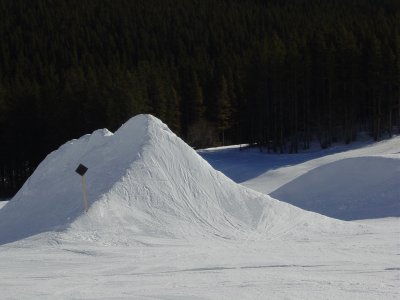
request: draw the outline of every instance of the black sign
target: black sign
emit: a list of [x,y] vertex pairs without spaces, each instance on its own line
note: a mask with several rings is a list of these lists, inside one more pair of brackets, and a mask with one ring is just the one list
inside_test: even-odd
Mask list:
[[81,163],[75,171],[77,173],[82,176],[87,172],[88,168],[82,164]]

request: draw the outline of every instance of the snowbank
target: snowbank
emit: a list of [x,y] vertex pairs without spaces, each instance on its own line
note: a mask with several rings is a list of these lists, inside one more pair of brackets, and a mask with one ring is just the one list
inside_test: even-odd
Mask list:
[[[174,134],[159,120],[149,115],[140,115],[131,119],[113,134],[107,130],[98,130],[91,134],[65,144],[46,158],[14,198],[0,212],[0,245],[45,232],[64,239],[96,241],[107,244],[121,244],[144,243],[150,238],[187,239],[194,237],[236,239],[253,237],[262,238],[272,238],[291,232],[300,227],[315,223],[318,230],[329,229],[336,221],[304,211],[238,185],[221,173],[215,170],[190,147]],[[90,209],[87,214],[83,213],[81,178],[74,171],[80,162],[90,168],[86,174]]]
[[0,209],[7,204],[7,201],[0,201]]
[[400,216],[400,187],[399,183],[400,173],[400,155],[385,156],[371,156],[350,158],[344,159],[318,167],[300,176],[271,193],[271,196],[310,211],[314,211],[332,217],[345,220],[349,220]]

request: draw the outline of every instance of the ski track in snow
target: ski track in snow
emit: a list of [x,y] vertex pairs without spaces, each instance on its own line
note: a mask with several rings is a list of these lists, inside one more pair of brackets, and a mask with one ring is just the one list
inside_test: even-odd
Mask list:
[[[158,120],[150,116],[139,116],[132,119],[114,134],[101,130],[68,143],[48,156],[31,178],[12,201],[4,207],[0,204],[0,288],[2,299],[342,299],[395,299],[399,298],[400,261],[400,218],[390,218],[345,222],[302,210],[236,184],[212,168]],[[260,192],[270,193],[286,186],[286,195],[297,179],[307,183],[311,170],[329,179],[329,164],[338,170],[342,159],[364,157],[363,165],[389,157],[394,161],[381,171],[392,170],[388,179],[392,178],[399,158],[395,152],[400,140],[396,139],[357,148],[347,146],[295,155],[264,155],[251,150],[239,151],[234,147],[199,151],[201,155],[235,181]],[[72,172],[80,161],[89,166],[88,179],[90,206],[89,214],[83,214],[78,176]],[[380,156],[372,160],[366,156]]]

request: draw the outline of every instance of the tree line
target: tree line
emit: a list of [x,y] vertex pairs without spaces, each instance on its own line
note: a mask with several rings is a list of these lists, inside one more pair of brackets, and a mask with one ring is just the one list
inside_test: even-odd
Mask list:
[[0,196],[14,194],[44,157],[68,140],[103,127],[114,130],[132,116],[141,113],[153,113],[195,148],[232,143],[248,143],[266,151],[295,153],[309,147],[311,141],[317,139],[324,148],[338,141],[350,143],[359,131],[366,131],[376,140],[397,133],[400,127],[400,4],[398,0],[190,0],[67,0],[0,0]]

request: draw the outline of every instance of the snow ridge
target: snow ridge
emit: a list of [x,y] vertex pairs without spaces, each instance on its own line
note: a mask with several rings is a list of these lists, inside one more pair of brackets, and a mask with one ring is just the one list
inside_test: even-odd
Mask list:
[[298,177],[274,191],[271,196],[307,210],[314,211],[335,218],[346,220],[392,217],[400,217],[400,187],[398,183],[400,172],[400,163],[399,154],[394,155],[383,155],[356,157],[343,159],[317,167]]

